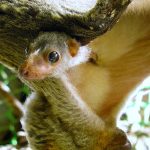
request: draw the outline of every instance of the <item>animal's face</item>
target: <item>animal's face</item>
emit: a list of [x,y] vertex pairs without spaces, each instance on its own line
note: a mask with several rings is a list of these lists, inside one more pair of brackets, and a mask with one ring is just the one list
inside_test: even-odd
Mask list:
[[38,52],[36,52],[32,54],[30,54],[30,55],[26,61],[22,64],[19,70],[21,76],[27,79],[42,79],[52,74],[56,67],[60,64],[62,60],[60,59],[62,59],[60,53],[57,51],[48,51],[50,52],[41,53],[43,54],[38,54]]
[[41,35],[31,44],[30,49],[30,53],[28,57],[24,62],[19,69],[19,72],[22,77],[28,80],[37,79],[44,79],[45,77],[52,76],[66,70],[69,66],[69,63],[73,56],[74,57],[75,56],[78,50],[79,46],[79,44],[74,40],[64,34],[56,33],[45,33]]

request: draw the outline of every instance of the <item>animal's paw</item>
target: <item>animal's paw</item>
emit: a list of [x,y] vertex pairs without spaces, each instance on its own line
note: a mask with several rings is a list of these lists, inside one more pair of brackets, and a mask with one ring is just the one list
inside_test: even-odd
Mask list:
[[128,140],[126,135],[125,132],[117,128],[114,133],[113,136],[112,140],[110,142],[105,149],[106,150],[131,150],[132,149],[130,141]]

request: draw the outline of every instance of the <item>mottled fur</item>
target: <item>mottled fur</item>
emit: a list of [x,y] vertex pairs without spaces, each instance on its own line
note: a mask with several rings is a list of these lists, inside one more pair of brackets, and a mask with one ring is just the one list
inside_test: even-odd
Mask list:
[[[27,138],[29,142],[30,146],[33,150],[105,150],[110,150],[110,148],[116,150],[122,149],[128,147],[130,150],[130,145],[128,142],[124,133],[118,129],[114,127],[108,129],[104,122],[86,105],[72,84],[71,85],[70,79],[66,72],[69,68],[75,66],[88,58],[89,50],[86,48],[82,47],[78,50],[78,54],[72,59],[68,51],[65,46],[65,38],[63,42],[66,52],[62,52],[64,51],[63,47],[58,45],[57,49],[62,55],[61,59],[55,67],[49,62],[47,62],[47,59],[43,53],[45,51],[51,52],[52,47],[53,43],[50,37],[53,36],[57,36],[58,38],[63,35],[57,33],[53,35],[54,34],[48,33],[44,33],[36,40],[32,46],[36,47],[28,57],[24,64],[20,68],[20,75],[26,79],[26,80],[41,79],[41,67],[48,67],[50,72],[45,69],[42,73],[42,78],[46,76],[50,76],[50,80],[48,83],[46,79],[39,81],[34,81],[32,86],[33,88],[34,82],[40,83],[39,88],[40,86],[42,90],[38,93],[34,93],[30,96],[26,102],[26,109],[23,120],[23,126],[27,134]],[[38,40],[40,39],[43,41],[43,37],[47,41],[42,49],[40,49],[41,45],[35,42],[42,42]],[[52,43],[47,48],[47,43],[49,40],[49,38]],[[65,66],[61,65],[65,64]]]
[[[104,149],[108,142],[114,138],[111,138],[114,131],[110,131],[109,134],[105,133],[104,126],[104,122],[94,113],[90,109],[79,96],[74,87],[70,82],[67,76],[66,71],[71,67],[75,66],[83,61],[86,61],[90,52],[87,48],[82,47],[76,51],[79,53],[74,57],[71,56],[67,42],[71,37],[64,38],[61,42],[62,37],[66,37],[66,34],[54,33],[43,33],[37,38],[31,46],[31,53],[25,61],[21,66],[19,70],[21,76],[27,80],[42,79],[40,85],[43,90],[38,93],[34,93],[30,96],[26,102],[26,109],[23,120],[23,126],[27,134],[27,138],[29,142],[30,146],[33,150],[76,150],[80,149],[83,150],[87,150],[96,149],[94,150]],[[55,65],[48,61],[48,54],[54,50],[60,53],[60,60]],[[104,137],[109,137],[108,141],[99,140],[99,136]],[[51,78],[49,83],[44,78],[48,76]],[[48,87],[48,89],[44,89],[44,87]],[[48,94],[44,92],[48,90]],[[45,71],[45,67],[47,68]],[[44,85],[49,84],[46,86]]]

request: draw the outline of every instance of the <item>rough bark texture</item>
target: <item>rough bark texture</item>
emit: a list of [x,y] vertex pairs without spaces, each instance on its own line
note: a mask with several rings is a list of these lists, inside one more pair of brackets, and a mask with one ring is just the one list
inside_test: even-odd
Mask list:
[[[69,0],[65,2],[62,0],[53,1],[35,0],[0,0],[0,62],[13,70],[17,74],[18,68],[25,58],[25,50],[28,46],[31,41],[41,32],[48,31],[62,31],[67,33],[78,40],[83,44],[84,44],[95,38],[95,37],[104,33],[111,28],[113,24],[117,21],[120,15],[130,2],[130,0],[99,0],[95,1],[89,0],[81,3],[88,3],[84,5],[79,4],[82,0],[78,0],[71,1],[72,5],[70,7]],[[36,91],[39,91],[45,95],[49,95],[49,88],[47,88],[52,81],[48,78],[47,84],[44,85],[44,92],[43,92],[42,83],[28,83],[30,87],[36,89]],[[74,7],[73,4],[78,4]],[[79,6],[79,11],[78,9],[76,6]]]

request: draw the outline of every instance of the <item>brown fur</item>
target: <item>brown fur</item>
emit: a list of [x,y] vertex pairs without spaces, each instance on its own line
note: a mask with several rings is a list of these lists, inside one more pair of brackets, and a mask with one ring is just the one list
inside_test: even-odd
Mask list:
[[129,7],[126,13],[122,16],[120,20],[112,30],[108,32],[104,35],[96,39],[89,45],[96,54],[97,52],[99,59],[98,57],[97,65],[90,63],[83,64],[71,70],[70,71],[71,76],[73,84],[77,87],[81,96],[96,113],[105,120],[107,120],[110,124],[114,123],[117,115],[125,101],[126,98],[134,88],[142,82],[146,77],[150,75],[150,19],[150,0],[135,0]]

